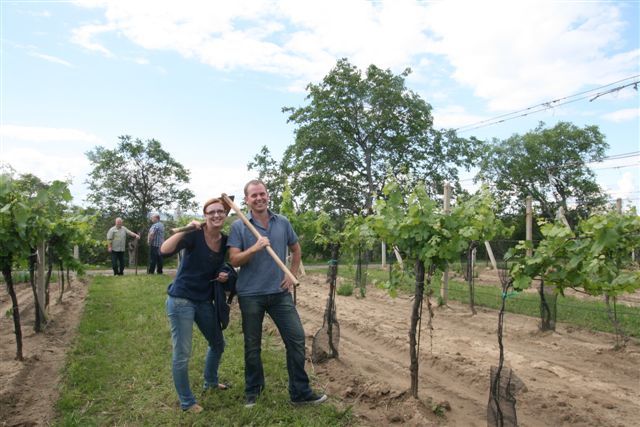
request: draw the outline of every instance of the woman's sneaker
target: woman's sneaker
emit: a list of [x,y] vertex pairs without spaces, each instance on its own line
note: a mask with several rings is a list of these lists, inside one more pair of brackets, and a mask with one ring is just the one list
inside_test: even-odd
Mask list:
[[325,394],[320,395],[315,393],[313,393],[305,399],[292,401],[293,406],[294,405],[316,405],[320,404],[324,402],[328,399],[327,395]]

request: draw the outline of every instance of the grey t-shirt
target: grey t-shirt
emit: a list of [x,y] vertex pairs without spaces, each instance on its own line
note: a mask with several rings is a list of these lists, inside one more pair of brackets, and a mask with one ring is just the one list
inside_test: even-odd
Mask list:
[[[249,262],[241,266],[236,285],[238,296],[265,295],[287,292],[280,287],[285,275],[265,249],[253,255]],[[272,248],[281,260],[285,262],[287,247],[298,242],[298,238],[287,218],[269,211],[269,220],[267,230],[257,221],[253,220],[250,212],[247,217],[261,235],[268,237]],[[232,224],[227,246],[237,248],[243,251],[254,245],[257,239],[240,219]]]

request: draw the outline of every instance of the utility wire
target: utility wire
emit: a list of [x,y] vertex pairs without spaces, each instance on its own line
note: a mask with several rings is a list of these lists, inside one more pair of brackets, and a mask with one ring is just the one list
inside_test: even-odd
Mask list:
[[590,102],[598,98],[607,94],[622,90],[627,87],[633,86],[637,91],[640,80],[636,80],[628,83],[622,84],[616,87],[598,92],[599,90],[633,79],[637,79],[640,75],[635,75],[596,88],[542,103],[519,110],[459,127],[455,129],[458,132],[466,132],[480,128],[489,126],[525,116],[567,104],[590,98]]

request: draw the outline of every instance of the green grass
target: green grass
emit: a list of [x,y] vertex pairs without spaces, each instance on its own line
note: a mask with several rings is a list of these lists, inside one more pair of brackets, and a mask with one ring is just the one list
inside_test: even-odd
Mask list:
[[166,289],[169,279],[165,277],[143,276],[97,277],[91,282],[83,317],[75,343],[69,354],[64,374],[60,399],[56,404],[57,414],[56,425],[91,426],[114,425],[215,425],[219,426],[244,425],[260,426],[265,425],[330,426],[348,425],[352,421],[350,411],[341,411],[329,404],[313,407],[297,408],[290,405],[287,390],[287,375],[284,352],[280,337],[265,334],[262,351],[267,387],[257,405],[251,409],[244,409],[244,378],[243,345],[239,322],[236,315],[225,333],[227,345],[219,371],[221,380],[232,384],[231,391],[213,392],[202,397],[202,374],[206,343],[196,327],[190,370],[191,387],[199,402],[206,410],[200,414],[184,413],[180,410],[171,375],[171,340],[165,310]]
[[[614,333],[614,328],[608,317],[605,303],[600,301],[584,300],[568,296],[557,295],[557,321],[592,330]],[[506,310],[508,312],[536,317],[540,317],[539,298],[537,293],[522,293],[510,294],[507,299]],[[636,338],[640,338],[640,308],[617,304],[617,316],[625,333]],[[476,285],[475,290],[475,306],[499,310],[501,303],[501,290],[496,286],[482,286]],[[449,299],[465,304],[469,303],[469,292],[466,282],[450,280],[448,290]],[[375,286],[385,286],[389,281],[389,272],[376,267],[370,266],[367,271],[368,283]],[[338,272],[346,284],[353,283],[355,275],[355,267],[340,265]],[[408,276],[401,280],[397,288],[398,293],[413,294],[413,279]],[[439,295],[440,285],[435,285],[434,290],[434,296]]]

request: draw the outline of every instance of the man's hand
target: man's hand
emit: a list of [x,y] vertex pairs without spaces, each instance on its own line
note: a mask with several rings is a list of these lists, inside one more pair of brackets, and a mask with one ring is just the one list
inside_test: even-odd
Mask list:
[[286,290],[290,293],[294,293],[293,292],[296,286],[286,273],[284,279],[281,284],[281,288]]
[[256,242],[253,246],[254,250],[254,252],[258,252],[263,249],[269,246],[270,246],[270,242],[268,238],[264,236],[261,236]]
[[228,273],[226,272],[220,272],[216,278],[215,280],[216,280],[221,283],[223,283],[227,282],[228,278]]

